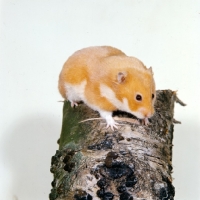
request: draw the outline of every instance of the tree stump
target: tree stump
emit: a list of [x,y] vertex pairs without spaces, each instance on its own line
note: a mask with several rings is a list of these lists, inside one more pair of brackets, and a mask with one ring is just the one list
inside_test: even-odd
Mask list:
[[155,106],[155,114],[150,120],[151,123],[147,126],[143,125],[131,115],[120,111],[114,113],[120,125],[118,130],[113,131],[106,128],[105,120],[99,118],[98,112],[92,110],[84,104],[80,104],[77,108],[71,108],[70,103],[65,101],[63,109],[63,119],[61,135],[59,141],[59,149],[52,158],[51,165],[51,171],[55,177],[52,183],[52,189],[49,196],[50,200],[146,200],[173,200],[175,195],[175,189],[172,183],[172,147],[174,122],[178,122],[173,118],[174,112],[174,103],[177,102],[182,105],[186,105],[178,99],[176,93],[170,90],[157,91],[157,96]]

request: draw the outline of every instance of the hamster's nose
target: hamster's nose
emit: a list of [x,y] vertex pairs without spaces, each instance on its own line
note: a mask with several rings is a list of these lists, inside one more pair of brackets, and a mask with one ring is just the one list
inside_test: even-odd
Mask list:
[[153,110],[153,112],[149,112],[145,114],[145,118],[149,118],[153,116],[154,112]]

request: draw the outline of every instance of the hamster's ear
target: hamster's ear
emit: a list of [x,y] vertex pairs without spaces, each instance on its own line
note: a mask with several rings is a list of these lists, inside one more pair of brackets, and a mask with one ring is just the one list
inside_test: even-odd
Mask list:
[[154,74],[151,66],[148,70],[153,76]]
[[123,83],[125,81],[127,74],[126,72],[119,72],[117,75],[117,79],[118,83]]

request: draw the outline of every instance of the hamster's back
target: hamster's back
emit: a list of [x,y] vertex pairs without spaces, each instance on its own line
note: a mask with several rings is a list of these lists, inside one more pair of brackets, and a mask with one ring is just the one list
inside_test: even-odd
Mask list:
[[92,46],[94,47],[90,47],[84,48],[75,52],[72,56],[78,56],[78,57],[80,56],[87,57],[87,59],[91,57],[100,58],[104,58],[110,56],[126,55],[122,52],[122,51],[116,48],[109,46]]
[[61,71],[59,78],[59,88],[62,87],[62,86],[64,82],[68,82],[73,84],[77,84],[84,80],[85,78],[87,79],[92,76],[92,73],[96,73],[100,75],[102,71],[102,63],[103,59],[108,58],[114,56],[125,56],[125,54],[120,50],[116,48],[108,46],[93,46],[95,47],[90,47],[79,50],[72,54],[65,63]]

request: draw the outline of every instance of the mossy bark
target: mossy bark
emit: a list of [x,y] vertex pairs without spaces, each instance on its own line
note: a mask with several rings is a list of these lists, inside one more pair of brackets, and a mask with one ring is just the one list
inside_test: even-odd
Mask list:
[[[63,119],[61,135],[59,141],[59,149],[52,158],[51,167],[51,171],[55,177],[52,183],[52,189],[49,196],[50,200],[108,200],[137,200],[141,199],[146,200],[173,200],[175,195],[175,189],[172,183],[172,159],[173,123],[174,104],[176,101],[184,105],[177,97],[175,92],[168,90],[157,91],[157,97],[155,105],[156,114],[150,119],[151,123],[147,126],[141,125],[135,120],[136,123],[132,123],[127,120],[119,120],[119,129],[112,131],[105,128],[105,120],[99,119],[99,114],[89,108],[84,103],[72,109],[69,102],[64,102],[63,113]],[[115,115],[131,119],[133,116],[120,112],[116,112]],[[89,118],[93,120],[82,121]]]

